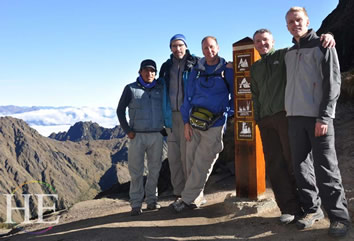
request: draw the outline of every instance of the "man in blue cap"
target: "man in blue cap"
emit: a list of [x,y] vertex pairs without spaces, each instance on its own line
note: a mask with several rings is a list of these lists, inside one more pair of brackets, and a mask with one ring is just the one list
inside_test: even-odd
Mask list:
[[[162,84],[155,79],[157,70],[155,61],[146,58],[141,64],[139,72],[139,76],[136,81],[126,86],[120,99],[117,110],[118,119],[121,126],[130,140],[128,154],[128,167],[131,178],[130,189],[129,193],[130,199],[130,203],[132,208],[131,215],[136,216],[142,214],[142,203],[144,199],[144,193],[148,210],[155,210],[161,208],[157,201],[157,184],[162,161],[163,137],[160,132],[163,128],[162,99]],[[146,153],[148,171],[147,180],[144,188],[143,182],[144,170],[144,159]],[[129,125],[126,118],[126,110],[127,106],[129,111]]]
[[164,91],[163,106],[165,125],[168,136],[167,140],[168,144],[168,157],[171,174],[171,181],[173,188],[173,192],[176,198],[180,197],[185,185],[186,179],[186,141],[184,135],[184,124],[180,110],[183,100],[188,77],[193,67],[197,64],[198,58],[190,54],[189,50],[187,48],[186,37],[182,34],[175,34],[170,40],[170,48],[172,53],[169,59],[162,65],[159,77],[164,79],[165,85]]

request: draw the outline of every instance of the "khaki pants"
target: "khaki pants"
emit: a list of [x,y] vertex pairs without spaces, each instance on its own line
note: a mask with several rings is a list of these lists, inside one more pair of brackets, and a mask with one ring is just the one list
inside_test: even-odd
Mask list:
[[143,183],[144,169],[144,158],[146,152],[147,158],[147,166],[148,170],[147,179],[145,186],[145,190],[146,202],[148,204],[153,203],[157,201],[157,186],[159,174],[162,162],[163,136],[158,132],[154,133],[137,133],[134,139],[130,140],[130,143],[128,151],[128,167],[131,178],[130,189],[129,193],[131,206],[133,208],[137,207],[141,207],[144,197],[144,187]]
[[173,191],[174,195],[180,196],[183,189],[184,189],[186,177],[186,141],[184,135],[184,123],[182,119],[182,116],[180,112],[173,112],[172,117],[172,128],[167,128],[168,138],[167,137],[168,147],[168,158],[171,175],[171,183],[173,187]]
[[223,126],[218,127],[213,127],[205,131],[194,129],[193,128],[193,132],[191,141],[186,143],[186,160],[187,178],[186,182],[185,187],[182,193],[182,199],[185,203],[189,204],[193,203],[199,206],[203,198],[203,193],[205,185],[212,171],[214,164],[223,148],[223,144],[222,140],[223,136]]

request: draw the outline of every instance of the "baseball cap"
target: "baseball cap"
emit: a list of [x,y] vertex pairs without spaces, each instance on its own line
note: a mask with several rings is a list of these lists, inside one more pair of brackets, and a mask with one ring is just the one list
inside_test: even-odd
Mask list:
[[140,71],[145,68],[151,68],[155,70],[156,73],[157,70],[156,65],[155,61],[154,61],[150,59],[145,59],[147,60],[143,60],[141,63],[140,67]]

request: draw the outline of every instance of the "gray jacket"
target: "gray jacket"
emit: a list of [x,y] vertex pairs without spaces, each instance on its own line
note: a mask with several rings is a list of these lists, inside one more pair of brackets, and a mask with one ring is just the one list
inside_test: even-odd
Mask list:
[[295,45],[288,51],[285,57],[287,72],[287,81],[285,93],[285,109],[288,116],[299,116],[316,117],[318,121],[327,124],[330,118],[335,118],[335,110],[338,97],[339,99],[341,80],[340,69],[336,49],[334,48],[328,48],[326,49],[322,47],[319,38],[313,30],[309,30],[308,34],[304,37],[300,39],[300,44],[293,40]]

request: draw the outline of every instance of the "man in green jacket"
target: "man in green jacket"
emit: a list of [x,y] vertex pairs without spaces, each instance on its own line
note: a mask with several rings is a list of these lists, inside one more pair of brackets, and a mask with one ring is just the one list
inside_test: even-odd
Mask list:
[[[263,148],[266,164],[267,175],[272,186],[276,201],[281,212],[280,222],[284,224],[293,222],[296,215],[301,215],[301,206],[298,196],[296,184],[292,168],[290,149],[288,135],[288,124],[284,104],[284,100],[286,81],[286,71],[284,57],[288,50],[287,48],[274,51],[274,40],[270,31],[266,29],[261,29],[256,31],[253,37],[255,47],[262,58],[253,64],[251,68],[251,88],[254,110],[254,118],[259,127],[262,140]],[[333,46],[335,43],[331,35],[327,34],[322,37],[329,40],[323,42],[323,47]]]

